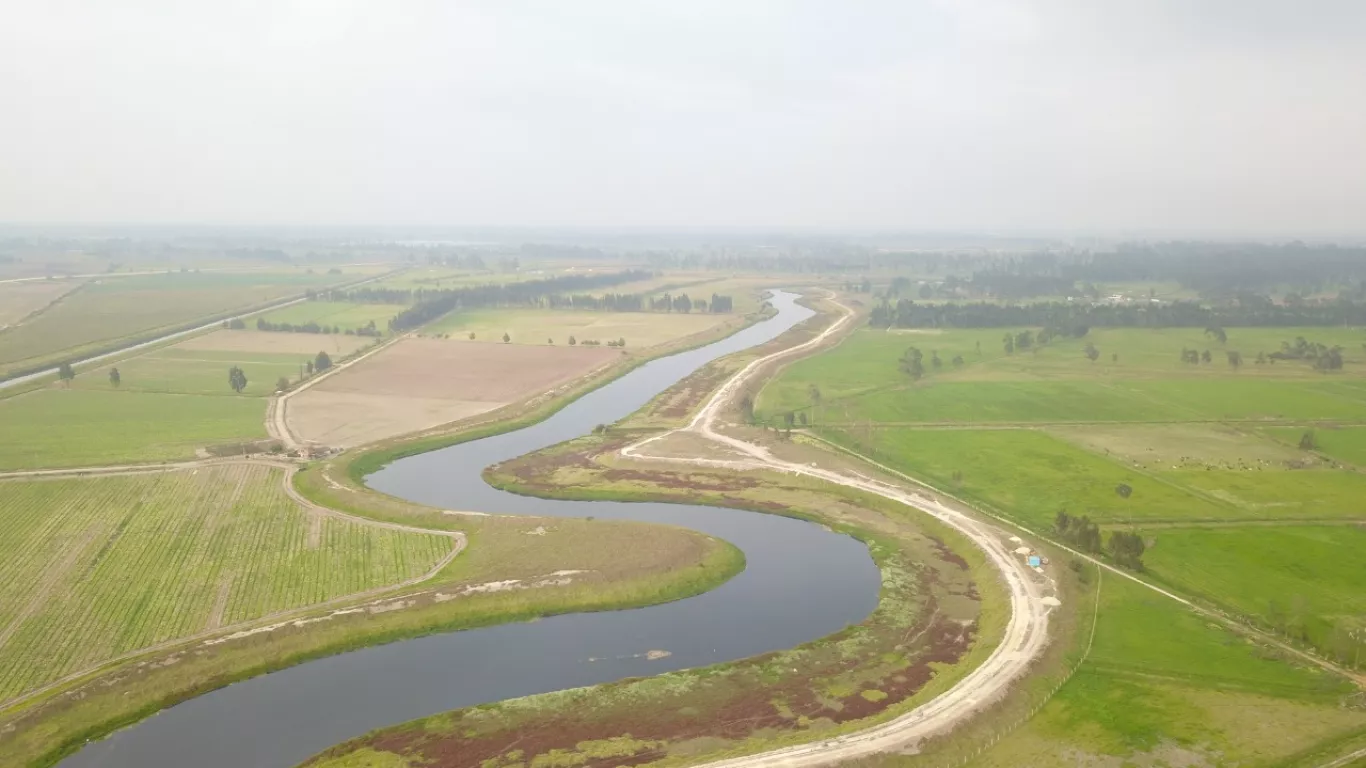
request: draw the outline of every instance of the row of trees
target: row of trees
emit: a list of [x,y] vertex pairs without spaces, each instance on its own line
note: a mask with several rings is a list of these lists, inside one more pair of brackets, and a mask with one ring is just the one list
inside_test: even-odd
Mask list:
[[383,336],[382,332],[378,329],[374,320],[369,321],[366,325],[356,328],[348,328],[344,329],[336,325],[321,325],[313,321],[301,324],[295,324],[280,322],[273,323],[259,317],[256,322],[256,330],[270,332],[284,332],[338,335],[342,334],[377,338]]
[[405,304],[412,303],[419,306],[434,302],[450,302],[452,307],[539,306],[547,296],[587,291],[619,284],[649,279],[652,273],[642,270],[622,270],[624,271],[567,275],[523,281],[444,288],[399,288],[376,285],[359,286],[348,290],[319,293],[319,299],[360,303]]
[[1095,327],[1192,327],[1201,328],[1241,326],[1266,327],[1366,325],[1366,303],[1343,302],[1297,307],[1269,303],[1265,304],[1207,307],[1197,303],[1180,301],[1157,305],[1083,305],[1065,302],[1047,302],[1017,305],[1008,305],[984,302],[933,304],[919,304],[907,298],[893,303],[885,300],[871,311],[869,322],[872,327],[929,328],[949,327],[978,328],[1033,326],[1060,330]]

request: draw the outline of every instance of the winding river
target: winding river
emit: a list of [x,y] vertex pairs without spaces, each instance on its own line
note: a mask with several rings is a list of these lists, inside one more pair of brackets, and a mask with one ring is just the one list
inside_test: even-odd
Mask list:
[[[728,583],[703,595],[642,609],[576,614],[405,640],[321,659],[244,681],[176,705],[137,725],[90,745],[60,764],[65,768],[290,767],[327,747],[377,728],[444,711],[515,697],[724,662],[808,642],[863,620],[875,608],[881,579],[863,544],[814,524],[773,515],[693,505],[545,500],[513,495],[490,487],[480,478],[484,467],[588,433],[595,425],[617,421],[710,360],[768,341],[812,315],[791,293],[778,292],[771,300],[778,314],[708,346],[652,361],[567,406],[549,419],[531,427],[400,460],[366,479],[371,488],[440,508],[508,514],[626,519],[683,526],[732,542],[746,554],[746,569]],[[648,660],[646,651],[669,650],[667,658]]]

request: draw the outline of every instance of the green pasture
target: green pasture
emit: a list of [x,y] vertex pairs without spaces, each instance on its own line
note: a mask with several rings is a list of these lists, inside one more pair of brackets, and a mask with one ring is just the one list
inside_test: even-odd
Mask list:
[[1246,469],[1173,469],[1152,473],[1163,480],[1183,487],[1236,509],[1236,517],[1252,519],[1321,519],[1342,518],[1366,520],[1366,475],[1356,472],[1326,468],[1294,470],[1252,466]]
[[1147,569],[1166,582],[1258,619],[1279,631],[1307,641],[1349,663],[1366,662],[1366,637],[1355,641],[1350,633],[1366,626],[1366,544],[1366,528],[1348,525],[1324,526],[1217,527],[1163,529],[1146,533],[1155,541],[1144,557]]
[[162,394],[131,391],[98,391],[55,387],[0,400],[0,470],[21,470],[131,462],[147,462],[193,458],[196,448],[211,444],[265,438],[265,399],[253,397]]
[[[1240,509],[1196,494],[1037,430],[941,429],[920,430],[883,428],[866,431],[852,428],[832,433],[836,440],[897,469],[925,479],[945,490],[984,501],[1009,516],[1040,532],[1050,531],[1057,512],[1063,510],[1074,516],[1088,515],[1097,522],[1108,523],[1149,520],[1197,520],[1239,517]],[[1115,491],[1120,484],[1129,485],[1133,492],[1126,500]]]
[[[380,330],[387,333],[389,320],[405,309],[406,305],[374,304],[362,304],[343,302],[305,301],[261,315],[268,322],[301,325],[313,322],[321,325],[341,327],[343,331],[361,328],[373,321]],[[248,326],[253,327],[254,320],[248,320]]]
[[1354,689],[1347,681],[1284,659],[1155,592],[1121,578],[1107,574],[1103,582],[1094,643],[1081,667],[1037,715],[969,764],[975,766],[1064,765],[1270,765],[1299,752],[1366,727],[1366,711],[1341,706]]
[[0,372],[13,367],[34,365],[117,341],[122,338],[188,323],[197,319],[274,300],[347,279],[339,275],[299,272],[267,273],[170,273],[162,275],[94,278],[84,288],[16,328],[0,334]]
[[[275,393],[278,379],[284,377],[296,382],[300,377],[302,365],[314,358],[309,355],[238,351],[224,351],[166,348],[96,369],[79,371],[72,383],[72,389],[103,391],[156,392],[160,393],[238,396],[228,385],[228,372],[231,367],[240,367],[247,374],[248,384],[240,395],[262,397]],[[117,367],[120,373],[120,384],[116,389],[108,378],[110,369]]]
[[[1366,427],[1324,428],[1325,427],[1312,428],[1317,451],[1336,460],[1356,465],[1360,468],[1366,468]],[[1297,446],[1309,427],[1277,427],[1264,430],[1269,434],[1287,444]]]

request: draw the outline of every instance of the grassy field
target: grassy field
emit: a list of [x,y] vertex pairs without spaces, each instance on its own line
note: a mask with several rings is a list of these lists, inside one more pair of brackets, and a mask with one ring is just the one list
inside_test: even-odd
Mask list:
[[[381,332],[388,333],[388,321],[405,309],[405,305],[371,304],[360,304],[343,302],[307,301],[266,313],[260,316],[268,322],[301,325],[312,322],[323,325],[340,327],[344,331],[362,328],[372,321]],[[248,326],[253,327],[254,320],[248,320]]]
[[0,371],[33,365],[131,336],[298,293],[347,279],[343,276],[298,271],[269,273],[184,273],[92,279],[82,290],[16,329],[0,334]]
[[385,530],[306,513],[283,493],[280,470],[260,466],[238,465],[137,476],[91,479],[0,482],[0,577],[8,586],[0,597],[0,700],[125,653],[184,636],[412,578],[430,569],[453,546],[447,537]]
[[1190,593],[1206,597],[1243,614],[1256,617],[1281,632],[1301,638],[1351,660],[1358,652],[1366,662],[1366,565],[1366,527],[1340,526],[1277,526],[1265,528],[1191,528],[1155,531],[1153,548],[1144,556],[1147,567],[1162,579]]
[[266,438],[264,419],[266,404],[262,398],[241,396],[173,395],[144,392],[52,388],[0,400],[0,470],[19,470],[194,458],[196,448],[211,444]]
[[469,333],[475,333],[475,341],[500,343],[504,333],[511,337],[511,343],[545,345],[552,339],[556,345],[566,345],[570,336],[576,337],[577,341],[596,340],[605,343],[625,338],[627,349],[650,347],[707,330],[725,322],[734,322],[737,316],[695,313],[609,312],[558,310],[503,310],[499,309],[451,313],[423,329],[426,334],[449,334],[453,341],[467,341]]
[[[1058,340],[1036,351],[1005,353],[1002,329],[914,332],[856,331],[835,348],[787,367],[758,396],[758,416],[771,422],[787,410],[805,412],[818,434],[1051,537],[1058,510],[1099,521],[1103,537],[1116,530],[1136,531],[1144,539],[1146,577],[1350,666],[1366,666],[1366,606],[1361,597],[1366,487],[1366,427],[1366,373],[1361,328],[1232,329],[1223,346],[1199,329],[1094,329],[1083,339]],[[1360,695],[1331,674],[1303,667],[1225,630],[1169,599],[1118,578],[1106,577],[1095,644],[1085,665],[1036,716],[969,765],[1269,765],[1319,751],[1366,729]],[[1345,369],[1325,374],[1296,359],[1256,364],[1257,352],[1270,353],[1300,337],[1344,348]],[[924,374],[917,382],[901,369],[900,356],[913,345],[923,353]],[[1211,350],[1211,363],[1179,362],[1181,348]],[[1309,429],[1316,435],[1312,451],[1299,446]],[[1241,353],[1243,365],[1230,365],[1226,351]],[[1088,342],[1098,349],[1094,363],[1083,353]],[[937,766],[932,757],[906,763]]]
[[[820,388],[826,421],[929,422],[1169,421],[1243,419],[1321,420],[1326,419],[1366,420],[1366,391],[1361,387],[1366,368],[1360,344],[1366,333],[1352,329],[1229,329],[1229,343],[1223,348],[1191,329],[1095,329],[1084,339],[1057,340],[1036,351],[1005,354],[1002,343],[1004,329],[921,332],[859,330],[830,352],[794,363],[780,378],[764,389],[757,406],[763,415],[811,407],[810,386]],[[1326,375],[1297,360],[1256,366],[1255,351],[1274,351],[1297,336],[1345,347],[1345,370]],[[900,370],[899,359],[913,345],[924,354],[925,376],[917,383]],[[1178,362],[1181,348],[1212,348],[1213,362],[1194,366]],[[1246,341],[1243,365],[1236,370],[1227,364],[1225,352],[1238,340]],[[1101,356],[1093,363],[1083,354],[1086,342],[1095,344]],[[942,365],[932,365],[936,352]]]
[[[302,366],[313,359],[313,355],[203,350],[188,350],[171,347],[157,350],[123,361],[89,370],[81,370],[72,382],[73,390],[116,391],[238,396],[228,384],[228,370],[235,366],[242,368],[248,378],[247,387],[242,391],[241,396],[263,397],[275,393],[277,380],[282,377],[295,381],[299,380]],[[108,379],[110,368],[119,368],[120,384],[115,388]]]
[[989,768],[1022,765],[1271,765],[1320,743],[1366,728],[1366,711],[1348,706],[1352,686],[1308,668],[1292,665],[1229,632],[1204,621],[1168,599],[1121,579],[1105,578],[1094,645],[1084,665],[1036,716],[968,765]]
[[[1317,451],[1331,458],[1366,469],[1366,428],[1319,428],[1313,430]],[[1307,430],[1302,428],[1266,428],[1267,433],[1289,445],[1297,445]]]

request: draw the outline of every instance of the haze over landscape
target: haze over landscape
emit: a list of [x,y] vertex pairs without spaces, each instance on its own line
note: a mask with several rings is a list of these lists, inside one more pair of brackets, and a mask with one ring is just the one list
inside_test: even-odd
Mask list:
[[0,767],[43,768],[1366,768],[1366,2],[1214,0],[499,1],[54,2],[10,3],[0,19]]
[[1312,2],[1137,0],[944,0],[928,2],[578,2],[11,3],[0,26],[0,92],[7,114],[0,141],[0,220],[12,223],[129,223],[639,227],[770,227],[1232,236],[1361,236],[1366,205],[1366,101],[1359,92],[1366,65],[1366,6],[1350,0]]

